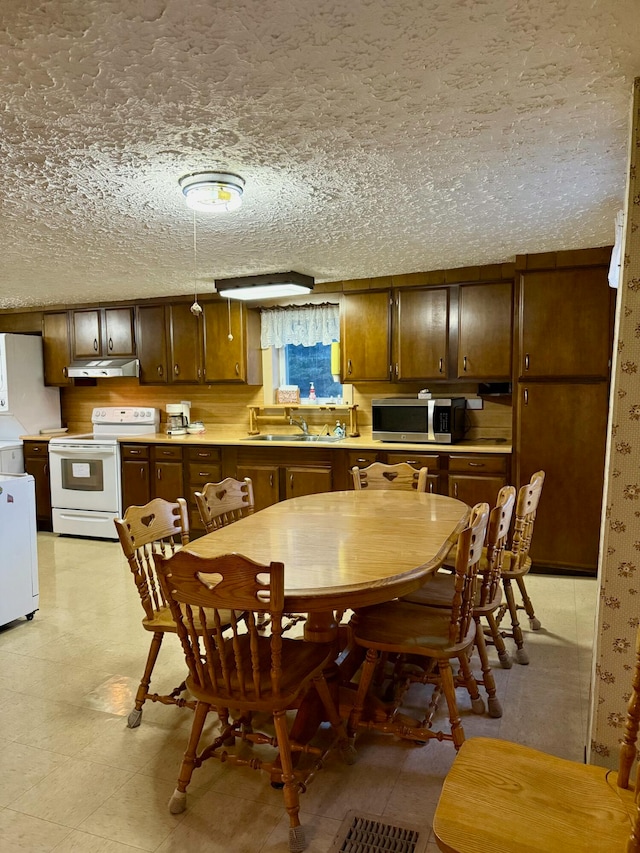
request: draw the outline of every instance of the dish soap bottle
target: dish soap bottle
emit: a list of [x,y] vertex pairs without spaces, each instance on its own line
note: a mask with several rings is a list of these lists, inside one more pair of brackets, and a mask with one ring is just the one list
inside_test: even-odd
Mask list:
[[334,436],[342,438],[344,438],[345,434],[345,431],[341,424],[339,420],[337,420],[336,425],[333,431]]
[[315,383],[311,382],[310,385],[309,397],[310,401],[316,401],[316,394],[314,384]]

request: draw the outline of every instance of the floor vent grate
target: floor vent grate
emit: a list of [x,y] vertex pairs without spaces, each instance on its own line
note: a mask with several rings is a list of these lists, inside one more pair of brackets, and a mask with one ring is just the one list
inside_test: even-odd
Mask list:
[[360,814],[356,812],[349,812],[340,827],[329,853],[425,853],[429,833],[424,827],[410,826],[385,822],[374,816]]

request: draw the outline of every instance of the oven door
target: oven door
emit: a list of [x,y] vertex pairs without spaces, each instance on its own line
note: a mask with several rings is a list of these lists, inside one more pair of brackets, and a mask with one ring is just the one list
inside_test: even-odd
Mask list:
[[118,444],[102,444],[97,440],[94,444],[50,443],[49,450],[51,493],[52,507],[59,508],[120,513],[120,470]]

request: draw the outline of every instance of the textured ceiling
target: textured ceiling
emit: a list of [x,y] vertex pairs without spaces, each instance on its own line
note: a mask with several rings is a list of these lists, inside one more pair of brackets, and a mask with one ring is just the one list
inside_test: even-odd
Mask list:
[[215,278],[295,269],[322,281],[506,261],[521,253],[606,245],[613,242],[613,221],[624,197],[632,77],[640,75],[640,13],[637,0],[225,0],[0,0],[0,242],[0,308],[185,294],[193,291],[192,215],[185,206],[177,182],[184,173],[209,169],[235,171],[247,180],[242,210],[224,217],[198,215],[198,287],[210,291]]

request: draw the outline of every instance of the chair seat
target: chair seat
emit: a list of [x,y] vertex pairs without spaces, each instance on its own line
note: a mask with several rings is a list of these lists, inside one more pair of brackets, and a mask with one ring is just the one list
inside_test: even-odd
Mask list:
[[[177,632],[176,624],[171,614],[170,607],[166,605],[156,610],[152,619],[146,618],[142,619],[142,625],[146,630],[156,632]],[[231,615],[230,611],[219,611],[223,625],[229,624],[231,620]],[[195,622],[198,631],[201,627],[196,617]],[[212,611],[205,607],[209,616],[212,616]],[[237,619],[241,618],[240,614],[236,613]]]
[[463,744],[445,780],[433,822],[433,827],[440,849],[460,853],[575,853],[618,853],[625,851],[635,807],[633,791],[616,788],[616,774],[604,768],[568,761],[507,741],[480,737],[468,740]]
[[[444,573],[435,573],[424,585],[414,592],[404,596],[402,600],[424,606],[444,608],[451,606],[455,590],[455,575]],[[476,601],[475,606],[479,612],[486,610],[493,611],[500,605],[502,598],[502,592],[499,586],[493,600],[480,608],[479,599],[481,590],[479,585],[476,591]]]
[[[252,671],[244,672],[244,699],[239,699],[240,681],[235,667],[231,666],[231,692],[225,688],[221,675],[217,684],[213,684],[207,672],[202,687],[197,686],[189,675],[186,684],[196,698],[214,705],[223,705],[240,709],[247,708],[276,710],[289,707],[298,695],[303,691],[308,680],[327,665],[333,655],[332,645],[289,639],[282,639],[282,666],[279,696],[274,696],[271,685],[271,639],[267,637],[257,637],[260,666],[258,674],[260,695],[256,694]],[[225,655],[231,662],[236,652],[247,655],[251,639],[248,634],[237,636],[238,649],[234,649],[233,642],[226,642]],[[215,654],[215,664],[219,674],[220,670],[219,656]]]
[[[503,554],[503,560],[501,570],[501,576],[512,578],[522,576],[528,573],[531,566],[531,559],[528,555],[523,562],[523,566],[517,570],[513,568],[514,558],[513,552],[509,550],[505,550]],[[442,565],[452,569],[455,563],[457,545],[453,544],[446,556]],[[486,546],[483,550],[481,560],[479,566],[479,572],[482,573],[487,570],[488,566]],[[441,574],[447,576],[449,572],[439,572],[433,577],[437,577]]]
[[451,644],[449,637],[451,618],[449,611],[429,608],[421,605],[399,600],[358,610],[357,619],[352,622],[354,640],[360,646],[388,651],[392,646],[398,653],[415,654],[427,657],[444,658],[455,657],[459,651],[464,650],[472,644],[475,636],[475,624],[472,620],[467,634],[459,644]]

